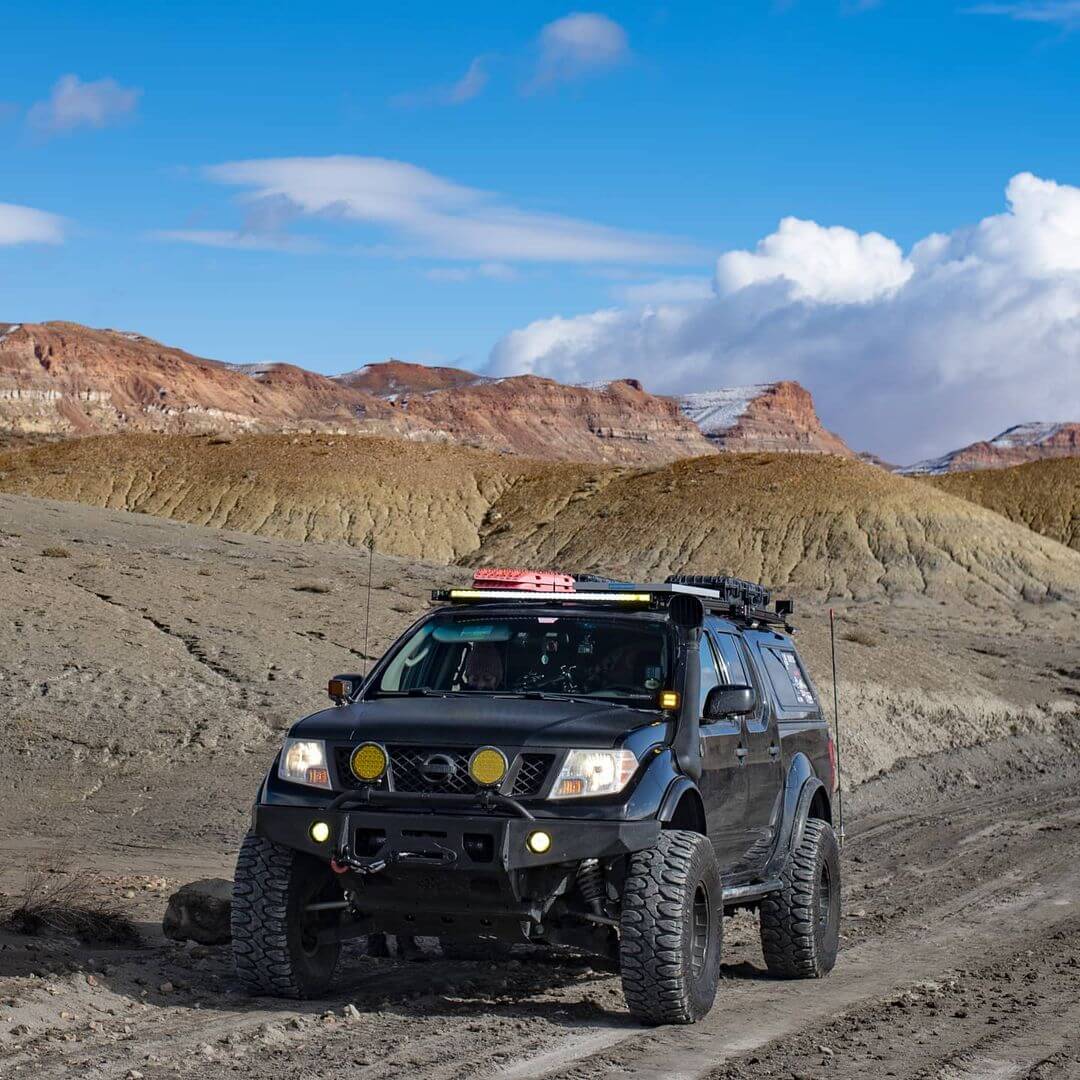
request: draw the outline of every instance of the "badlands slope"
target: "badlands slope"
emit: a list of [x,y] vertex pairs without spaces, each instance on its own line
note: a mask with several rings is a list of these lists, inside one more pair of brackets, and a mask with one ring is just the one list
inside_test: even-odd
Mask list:
[[982,602],[1020,598],[1039,602],[1080,592],[1080,554],[964,499],[862,463],[825,455],[716,454],[645,469],[536,461],[452,447],[361,437],[297,436],[181,437],[129,436],[78,439],[0,456],[0,491],[69,500],[279,538],[361,544],[370,532],[383,553],[433,562],[543,566],[652,578],[675,572],[732,572],[803,593],[857,598],[919,594],[950,601],[961,595]]
[[1034,462],[1010,468],[954,473],[929,480],[936,488],[970,500],[1044,535],[1080,551],[1080,458],[1060,458]]

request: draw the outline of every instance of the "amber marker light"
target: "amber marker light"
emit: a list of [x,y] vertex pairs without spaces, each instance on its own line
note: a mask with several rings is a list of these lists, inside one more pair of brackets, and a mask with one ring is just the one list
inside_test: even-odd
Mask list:
[[495,747],[488,746],[477,749],[470,758],[468,767],[469,775],[478,786],[485,787],[494,787],[499,785],[505,777],[508,770],[508,762],[502,751]]
[[659,704],[662,709],[667,710],[674,710],[678,709],[680,700],[678,692],[671,690],[665,690],[660,693],[659,698]]
[[350,757],[350,768],[354,776],[358,779],[365,782],[374,782],[380,779],[386,772],[389,762],[387,752],[381,745],[371,742],[360,744],[355,748]]

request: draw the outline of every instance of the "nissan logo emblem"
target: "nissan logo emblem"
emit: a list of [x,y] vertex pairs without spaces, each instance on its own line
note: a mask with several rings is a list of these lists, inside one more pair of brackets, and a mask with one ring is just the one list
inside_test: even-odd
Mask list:
[[437,784],[451,779],[456,772],[456,765],[450,756],[445,754],[433,754],[425,759],[421,765],[420,772],[423,778],[431,784]]

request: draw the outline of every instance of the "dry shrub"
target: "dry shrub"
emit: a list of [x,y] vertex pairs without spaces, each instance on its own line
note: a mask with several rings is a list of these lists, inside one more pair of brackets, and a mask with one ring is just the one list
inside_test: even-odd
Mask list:
[[61,547],[48,547],[42,551],[41,556],[53,558],[67,558],[71,557],[71,553],[68,549]]
[[863,628],[855,628],[842,632],[841,636],[843,640],[863,645],[869,647],[874,647],[879,644],[879,640],[876,634]]
[[63,874],[36,868],[28,873],[21,892],[13,896],[0,896],[0,929],[23,935],[37,935],[50,932],[77,937],[84,943],[134,945],[140,942],[138,931],[116,901],[97,892],[94,880],[87,873]]

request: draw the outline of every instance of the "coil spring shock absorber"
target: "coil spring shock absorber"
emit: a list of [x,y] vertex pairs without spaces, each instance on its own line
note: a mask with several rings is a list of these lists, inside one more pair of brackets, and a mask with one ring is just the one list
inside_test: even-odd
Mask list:
[[603,911],[602,905],[606,892],[603,873],[597,859],[589,859],[582,862],[578,868],[576,876],[576,884],[586,902],[596,915],[602,915]]

